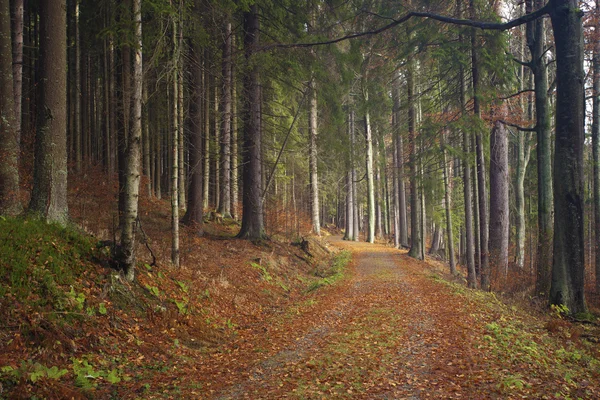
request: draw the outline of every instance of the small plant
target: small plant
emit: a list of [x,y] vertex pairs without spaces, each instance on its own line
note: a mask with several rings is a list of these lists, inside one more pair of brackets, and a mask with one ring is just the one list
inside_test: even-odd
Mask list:
[[268,282],[272,281],[272,277],[267,270],[266,267],[256,263],[252,262],[250,264],[253,268],[258,269],[261,273],[262,279]]
[[553,304],[550,306],[551,310],[551,314],[556,317],[561,319],[569,315],[569,309],[566,305],[562,304],[558,305],[557,304]]

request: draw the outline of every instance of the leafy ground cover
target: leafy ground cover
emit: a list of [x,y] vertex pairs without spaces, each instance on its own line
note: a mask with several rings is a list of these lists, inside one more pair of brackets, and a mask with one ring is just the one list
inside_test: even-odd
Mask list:
[[[598,326],[594,323],[579,324],[565,319],[559,309],[543,312],[506,301],[493,294],[467,289],[460,278],[447,276],[439,263],[417,261],[390,247],[328,239],[332,246],[313,238],[291,244],[281,239],[255,244],[232,238],[238,227],[233,220],[224,224],[208,223],[205,237],[198,237],[192,228],[183,228],[183,267],[176,269],[168,265],[169,233],[168,204],[144,199],[143,227],[157,261],[155,266],[143,242],[140,246],[141,262],[135,284],[124,282],[110,266],[110,251],[97,243],[112,237],[112,209],[91,213],[93,200],[75,195],[71,210],[77,225],[66,229],[30,220],[0,220],[0,399],[24,398],[165,399],[174,398],[263,399],[532,398],[600,398]],[[96,205],[110,204],[110,191],[99,191]]]

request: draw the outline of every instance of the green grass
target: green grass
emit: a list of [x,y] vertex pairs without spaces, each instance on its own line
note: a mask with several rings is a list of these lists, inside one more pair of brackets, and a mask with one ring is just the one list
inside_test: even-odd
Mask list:
[[315,269],[313,274],[319,278],[310,282],[306,291],[311,292],[324,286],[331,285],[335,283],[344,277],[345,269],[348,264],[351,260],[352,254],[348,251],[341,251],[333,257],[330,264],[325,269],[319,268]]

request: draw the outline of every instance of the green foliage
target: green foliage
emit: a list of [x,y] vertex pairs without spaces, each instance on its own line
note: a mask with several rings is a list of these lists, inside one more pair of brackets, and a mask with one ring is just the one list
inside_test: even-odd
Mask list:
[[34,383],[42,379],[47,379],[58,380],[69,372],[67,369],[60,369],[56,366],[48,367],[42,364],[30,360],[26,361],[21,361],[20,367],[16,368],[9,366],[0,367],[0,380],[8,381],[15,383],[23,379],[28,381]]
[[310,282],[306,291],[311,292],[320,288],[321,287],[331,285],[335,283],[344,277],[345,268],[350,261],[352,256],[349,251],[341,251],[333,257],[330,265],[325,270],[315,269],[314,274],[320,278]]
[[260,271],[263,279],[264,280],[268,282],[269,282],[272,280],[272,276],[270,274],[267,270],[266,267],[256,263],[252,262],[249,264],[254,268]]
[[98,251],[92,238],[83,235],[70,228],[65,228],[34,219],[8,218],[0,220],[0,296],[13,296],[17,301],[24,302],[34,307],[49,307],[58,311],[83,311],[86,298],[84,294],[75,291],[77,279],[85,272],[86,264],[96,256]]

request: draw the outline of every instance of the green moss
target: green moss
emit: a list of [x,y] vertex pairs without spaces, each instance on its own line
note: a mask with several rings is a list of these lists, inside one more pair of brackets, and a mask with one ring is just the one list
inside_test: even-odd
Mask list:
[[76,286],[76,279],[85,271],[86,265],[93,257],[96,251],[94,240],[71,229],[33,219],[11,218],[0,218],[0,297],[9,295],[17,301],[40,307],[51,305],[56,309],[65,309],[71,302],[68,298],[81,299],[80,293],[76,293],[71,286]]

